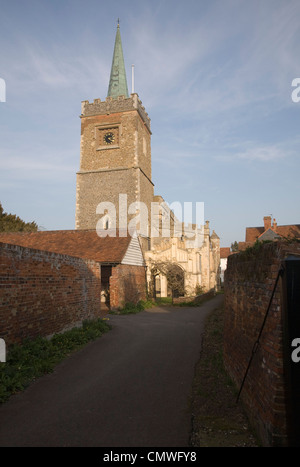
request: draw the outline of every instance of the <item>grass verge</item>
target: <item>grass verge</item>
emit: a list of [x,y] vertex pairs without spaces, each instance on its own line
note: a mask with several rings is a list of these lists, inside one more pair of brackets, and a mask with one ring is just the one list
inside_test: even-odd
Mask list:
[[191,306],[198,307],[207,300],[209,300],[211,297],[206,298],[204,293],[203,300],[198,302],[193,301],[189,301],[178,303],[172,303],[172,297],[164,297],[142,301],[142,300],[136,304],[129,302],[125,304],[123,308],[119,308],[118,310],[110,310],[109,313],[113,315],[116,314],[118,315],[123,314],[135,314],[155,306],[173,306],[184,307]]
[[252,429],[241,405],[236,403],[237,389],[225,370],[223,362],[223,322],[224,308],[220,307],[208,315],[206,322],[200,358],[196,366],[191,399],[193,419],[193,427],[190,440],[191,445],[197,447],[258,447],[260,443]]
[[39,337],[33,340],[26,340],[21,344],[16,344],[11,346],[8,351],[6,363],[0,363],[0,403],[6,402],[12,395],[23,390],[32,382],[39,377],[53,371],[56,365],[62,361],[65,357],[78,350],[91,341],[99,337],[112,328],[104,321],[100,319],[96,320],[88,320],[83,322],[82,327],[77,327],[63,333],[54,335],[51,339]]
[[150,300],[145,300],[147,301],[140,301],[136,304],[129,302],[124,305],[124,307],[116,311],[112,310],[109,311],[109,314],[115,315],[126,314],[135,314],[145,310],[151,308],[156,305],[156,303]]

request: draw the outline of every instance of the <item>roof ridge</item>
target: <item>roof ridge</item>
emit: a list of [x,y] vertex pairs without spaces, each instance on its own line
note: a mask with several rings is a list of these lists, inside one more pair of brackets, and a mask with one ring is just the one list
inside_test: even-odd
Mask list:
[[0,232],[0,243],[6,243],[13,244],[25,247],[58,253],[82,258],[91,259],[100,262],[121,263],[132,239],[129,231],[127,235],[120,235],[122,231],[116,230],[116,236],[108,236],[102,237],[98,235],[96,229],[90,229],[86,230],[73,230],[65,231],[61,230],[51,231],[25,232]]

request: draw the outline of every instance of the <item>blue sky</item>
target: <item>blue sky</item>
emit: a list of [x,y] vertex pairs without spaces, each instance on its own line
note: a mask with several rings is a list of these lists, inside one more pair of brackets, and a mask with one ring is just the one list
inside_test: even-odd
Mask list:
[[81,101],[106,98],[117,23],[119,17],[128,84],[131,91],[131,65],[135,64],[135,88],[151,119],[152,137],[152,174],[156,194],[162,195],[167,202],[205,202],[205,218],[220,237],[222,246],[228,246],[236,240],[243,241],[246,227],[262,225],[264,215],[274,215],[279,225],[300,223],[299,194],[300,104],[292,101],[292,80],[300,76],[299,48],[300,36],[300,0],[220,0],[190,0],[112,1],[92,0],[2,0],[0,6],[0,26],[1,48],[0,77],[6,82],[6,102],[0,102],[0,200],[5,211],[14,213],[27,221],[35,221],[44,229],[73,229],[75,225],[76,172],[79,168]]

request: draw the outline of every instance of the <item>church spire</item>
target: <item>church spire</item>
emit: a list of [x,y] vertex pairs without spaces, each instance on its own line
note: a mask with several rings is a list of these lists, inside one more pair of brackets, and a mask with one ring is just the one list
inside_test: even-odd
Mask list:
[[127,81],[124,60],[120,32],[119,21],[118,19],[118,23],[113,56],[110,78],[108,92],[108,97],[116,98],[124,94],[127,99],[129,96],[128,94]]

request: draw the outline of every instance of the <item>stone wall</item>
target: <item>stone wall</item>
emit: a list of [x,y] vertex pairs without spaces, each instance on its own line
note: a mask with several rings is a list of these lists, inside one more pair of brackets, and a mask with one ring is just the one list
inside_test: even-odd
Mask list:
[[[201,286],[205,292],[218,288],[218,275],[220,259],[220,241],[218,236],[214,233],[210,236],[208,220],[205,225],[203,236],[199,232],[199,237],[203,241],[199,248],[197,243],[193,246],[193,241],[186,238],[174,237],[168,238],[160,236],[152,239],[152,246],[151,250],[145,252],[145,257],[148,267],[148,284],[152,283],[151,271],[154,263],[165,262],[173,262],[180,266],[184,272],[185,290],[186,295],[194,296],[197,285]],[[167,296],[167,290],[162,281],[160,289],[165,291],[163,296]],[[195,232],[195,226],[191,231]],[[163,282],[162,276],[160,276]]]
[[101,282],[99,265],[92,261],[8,244],[0,243],[0,337],[4,339],[7,345],[21,341],[26,338],[45,337],[80,324],[84,319],[93,319],[100,316],[100,304]]
[[[289,254],[300,254],[300,243],[293,243],[273,242],[275,243],[262,244],[258,247],[229,257],[224,286],[225,296],[224,353],[224,360],[226,368],[239,390],[257,340],[269,305],[270,299],[282,260]],[[240,397],[252,424],[256,430],[265,446],[285,446],[288,442],[286,406],[287,402],[286,381],[283,353],[282,336],[282,307],[281,284],[279,280],[260,339],[252,360]]]
[[[127,99],[121,98],[116,99],[108,98],[103,103],[98,98],[92,104],[86,101],[82,103],[81,128],[80,166],[77,176],[76,201],[76,229],[95,229],[97,222],[102,216],[95,213],[99,202],[110,202],[115,206],[117,213],[116,219],[118,227],[119,215],[119,194],[128,194],[128,207],[134,202],[140,201],[146,204],[150,215],[150,206],[153,199],[153,184],[151,180],[151,140],[150,121],[136,94]],[[113,134],[113,144],[106,144],[104,138],[107,133]],[[128,223],[132,216],[122,212]]]
[[82,101],[82,116],[103,115],[108,115],[112,113],[124,112],[125,111],[137,110],[148,129],[150,132],[150,127],[151,123],[150,119],[141,101],[136,93],[132,93],[130,97],[126,98],[124,96],[120,96],[117,98],[107,97],[104,102],[99,98],[90,103],[89,101]]
[[[76,224],[75,226],[76,230],[81,229],[91,229],[96,230],[98,221],[100,223],[104,213],[96,212],[97,206],[102,202],[108,202],[113,204],[107,206],[111,209],[106,209],[111,221],[116,223],[116,227],[119,228],[119,194],[128,194],[127,201],[128,207],[136,201],[135,191],[131,189],[137,187],[137,172],[134,168],[121,170],[80,173],[77,174],[77,183]],[[129,222],[131,216],[128,215],[129,221],[125,214],[125,221]]]
[[123,265],[121,264],[112,268],[112,274],[110,278],[110,306],[113,311],[123,307],[127,303],[132,303],[136,304],[141,300],[145,300],[147,295],[146,292],[146,283],[145,268],[140,266]]

